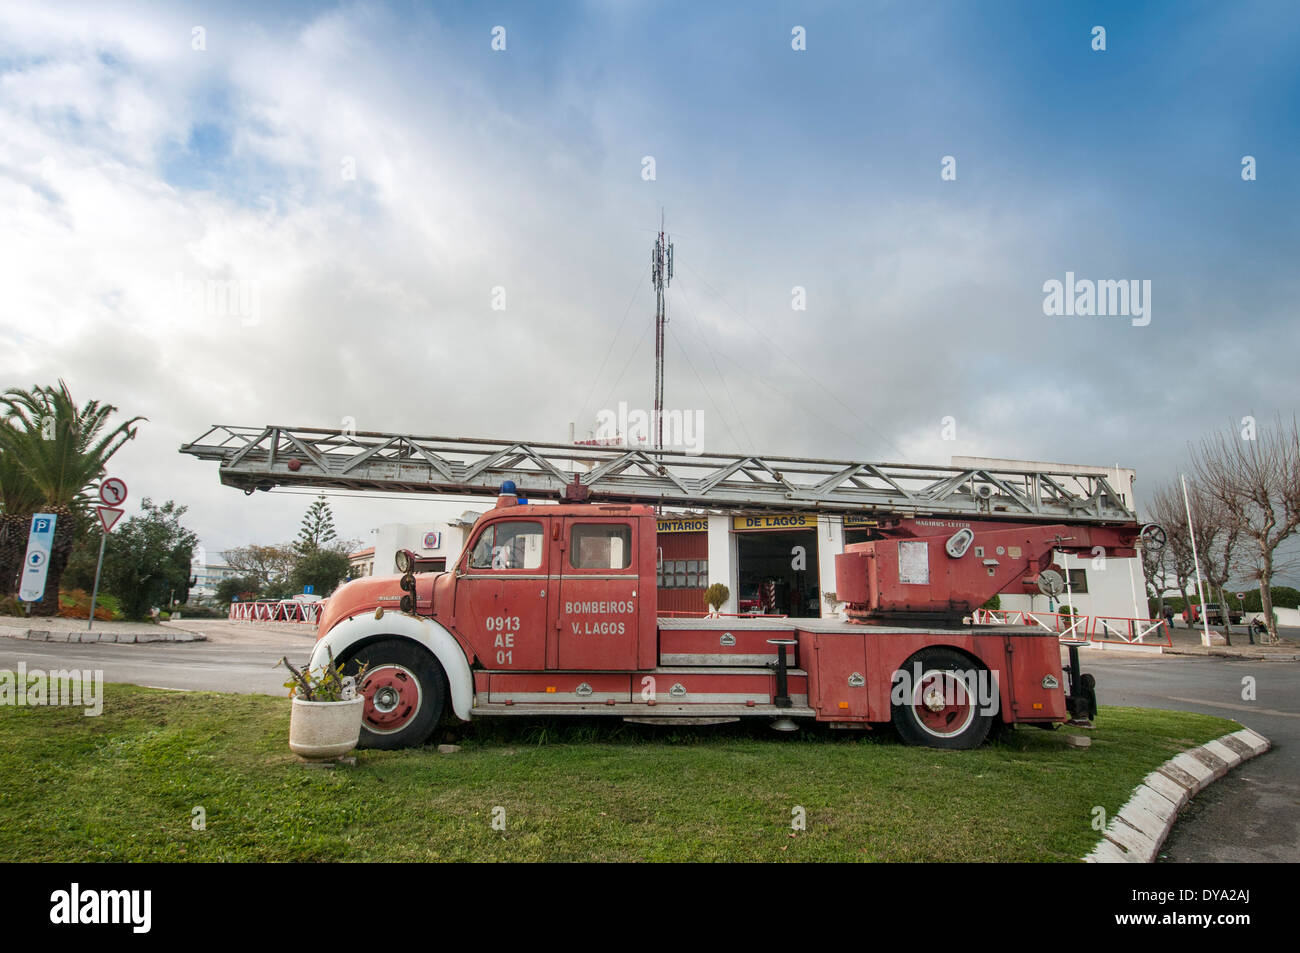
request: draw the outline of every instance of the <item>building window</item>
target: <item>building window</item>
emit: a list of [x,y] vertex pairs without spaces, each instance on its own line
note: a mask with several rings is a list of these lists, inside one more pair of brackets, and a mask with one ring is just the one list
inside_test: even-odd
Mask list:
[[1088,593],[1086,571],[1087,570],[1080,568],[1078,569],[1069,569],[1069,582],[1070,590],[1076,594],[1084,594]]
[[664,560],[658,578],[658,587],[666,589],[695,589],[708,588],[708,560],[693,559],[691,560]]

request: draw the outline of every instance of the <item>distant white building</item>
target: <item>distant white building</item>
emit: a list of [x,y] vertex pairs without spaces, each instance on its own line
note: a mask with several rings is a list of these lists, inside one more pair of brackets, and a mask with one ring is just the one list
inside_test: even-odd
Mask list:
[[350,566],[349,577],[355,579],[374,574],[374,559],[375,547],[371,546],[353,551],[349,555]]
[[217,587],[223,579],[239,575],[238,571],[225,564],[224,553],[214,553],[212,561],[208,561],[208,554],[201,547],[196,549],[191,564],[191,575],[196,581],[190,588],[190,598],[211,598],[215,596]]
[[454,566],[465,545],[467,536],[481,512],[465,511],[461,516],[448,522],[402,523],[385,524],[376,529],[375,545],[355,551],[350,556],[353,567],[353,578],[369,575],[387,575],[396,573],[394,562],[397,550],[408,549],[415,555],[415,572],[444,571]]

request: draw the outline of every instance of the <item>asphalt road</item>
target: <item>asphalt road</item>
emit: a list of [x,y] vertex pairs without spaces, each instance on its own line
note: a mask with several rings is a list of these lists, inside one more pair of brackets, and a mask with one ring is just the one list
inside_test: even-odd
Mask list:
[[[1084,669],[1097,677],[1099,704],[1195,711],[1234,719],[1270,738],[1274,750],[1243,765],[1193,800],[1175,827],[1161,854],[1164,861],[1249,862],[1300,862],[1300,662],[1244,661],[1214,658],[1101,655],[1089,652],[1084,655]],[[314,639],[313,629],[260,629],[220,621],[186,620],[185,626],[205,632],[209,642],[131,645],[47,643],[0,639],[0,668],[13,669],[23,660],[28,669],[102,668],[106,680],[161,688],[283,695],[286,672],[274,665],[284,655],[296,664],[307,661]],[[1255,678],[1255,701],[1242,699],[1243,677]]]
[[275,664],[285,655],[296,665],[307,661],[315,641],[314,626],[298,631],[288,629],[258,629],[225,621],[185,620],[185,628],[203,632],[209,642],[131,644],[99,643],[44,643],[0,638],[0,669],[15,670],[20,660],[26,663],[27,670],[87,669],[104,671],[104,680],[158,688],[283,695],[288,672]]
[[[1097,653],[1086,653],[1081,668],[1096,675],[1099,704],[1194,711],[1233,719],[1269,738],[1273,750],[1241,766],[1197,796],[1183,813],[1161,851],[1161,861],[1186,862],[1300,862],[1300,662],[1178,657],[1097,657]],[[1255,679],[1255,701],[1243,700],[1243,678]]]

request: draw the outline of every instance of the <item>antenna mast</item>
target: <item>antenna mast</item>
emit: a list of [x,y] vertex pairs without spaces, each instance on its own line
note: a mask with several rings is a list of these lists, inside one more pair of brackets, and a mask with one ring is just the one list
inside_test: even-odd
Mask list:
[[665,237],[663,212],[661,209],[661,228],[652,255],[652,278],[656,291],[656,343],[655,360],[654,415],[653,419],[654,437],[653,450],[663,450],[663,408],[665,339],[666,316],[665,309],[665,288],[670,284],[673,274],[673,245]]

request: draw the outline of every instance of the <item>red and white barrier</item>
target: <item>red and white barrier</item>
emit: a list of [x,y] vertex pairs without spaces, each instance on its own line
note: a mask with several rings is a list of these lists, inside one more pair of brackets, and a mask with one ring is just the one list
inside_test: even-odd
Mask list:
[[1106,645],[1118,645],[1146,649],[1172,648],[1171,634],[1164,620],[1131,617],[1089,616],[1021,610],[989,610],[979,609],[972,614],[973,623],[981,625],[1031,625],[1055,633],[1063,640],[1097,643],[1100,648]]
[[1035,626],[1056,634],[1064,639],[1088,640],[1088,623],[1089,617],[1075,614],[1033,611],[1029,610],[993,610],[977,609],[973,614],[973,623],[981,625],[1016,625]]
[[231,602],[229,620],[243,622],[292,622],[310,624],[316,624],[319,620],[322,602],[303,602],[295,600],[266,600],[262,601]]
[[1152,647],[1172,647],[1172,636],[1164,619],[1144,619],[1129,617],[1111,617],[1095,616],[1089,635],[1091,641],[1112,644]]

